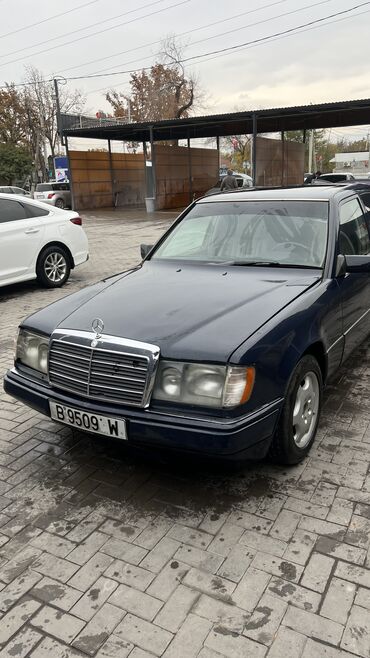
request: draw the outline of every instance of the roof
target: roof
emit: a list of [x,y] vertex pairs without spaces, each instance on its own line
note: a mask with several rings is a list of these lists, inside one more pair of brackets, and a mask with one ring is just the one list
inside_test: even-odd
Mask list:
[[357,161],[355,162],[362,161],[368,161],[369,159],[369,151],[365,151],[361,152],[354,152],[340,153],[336,153],[335,156],[334,160],[337,162],[346,162]]
[[83,117],[65,114],[61,116],[61,126],[66,136],[143,142],[150,141],[151,130],[154,141],[193,138],[202,138],[240,134],[252,134],[254,117],[257,122],[257,132],[266,133],[296,130],[326,128],[370,124],[370,99],[362,99],[302,106],[251,110],[240,112],[158,121],[148,121],[140,123],[126,123],[113,119],[89,119],[86,124]]
[[250,188],[233,190],[228,192],[218,193],[201,198],[199,202],[204,203],[226,201],[257,201],[262,200],[266,201],[271,200],[291,200],[328,201],[336,195],[340,194],[344,197],[348,187],[338,187],[333,185],[313,187],[315,186],[304,185],[304,186],[289,188],[285,187],[265,189],[254,189]]

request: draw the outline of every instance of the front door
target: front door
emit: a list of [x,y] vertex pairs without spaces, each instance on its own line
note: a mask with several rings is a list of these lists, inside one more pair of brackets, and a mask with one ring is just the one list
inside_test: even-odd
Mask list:
[[[343,325],[343,331],[345,339],[344,354],[344,359],[364,340],[370,332],[370,274],[347,273],[344,277],[337,278],[341,293]],[[339,213],[339,253],[346,255],[359,255],[370,254],[370,238],[368,226],[362,207],[356,196],[340,204]]]

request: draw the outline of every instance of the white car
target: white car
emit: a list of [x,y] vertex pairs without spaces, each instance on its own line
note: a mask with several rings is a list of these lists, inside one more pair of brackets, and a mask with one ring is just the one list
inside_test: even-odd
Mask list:
[[[253,180],[251,176],[245,174],[241,174],[233,171],[233,176],[235,177],[237,184],[237,188],[247,188],[253,186]],[[216,185],[205,193],[205,196],[211,195],[220,192],[221,184],[224,176],[222,175]]]
[[62,210],[15,194],[0,194],[0,287],[14,283],[36,278],[46,287],[54,288],[62,286],[69,278],[70,270],[88,260],[88,242],[87,237],[81,225],[82,221],[76,212]]

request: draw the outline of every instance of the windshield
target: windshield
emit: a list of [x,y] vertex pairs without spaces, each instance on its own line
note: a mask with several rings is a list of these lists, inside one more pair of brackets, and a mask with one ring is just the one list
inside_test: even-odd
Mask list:
[[184,261],[227,262],[244,265],[261,263],[292,266],[322,268],[324,263],[326,251],[328,218],[328,203],[324,201],[252,201],[246,201],[203,203],[197,204],[171,232],[153,255],[151,259],[172,259]]

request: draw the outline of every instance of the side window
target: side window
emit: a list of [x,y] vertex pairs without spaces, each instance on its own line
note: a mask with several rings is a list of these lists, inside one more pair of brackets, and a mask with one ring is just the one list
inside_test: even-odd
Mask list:
[[366,208],[370,209],[370,190],[369,192],[363,193],[361,193],[361,199],[364,204],[366,207]]
[[45,216],[50,214],[50,211],[46,210],[30,204],[26,203],[23,203],[24,207],[26,211],[28,217],[40,217]]
[[6,199],[0,199],[0,223],[2,223],[19,220],[27,218],[27,215],[25,209],[22,204],[17,201],[10,200]]
[[350,201],[343,203],[340,207],[339,247],[340,254],[348,255],[360,255],[370,253],[370,238],[366,220],[358,200],[352,198]]

